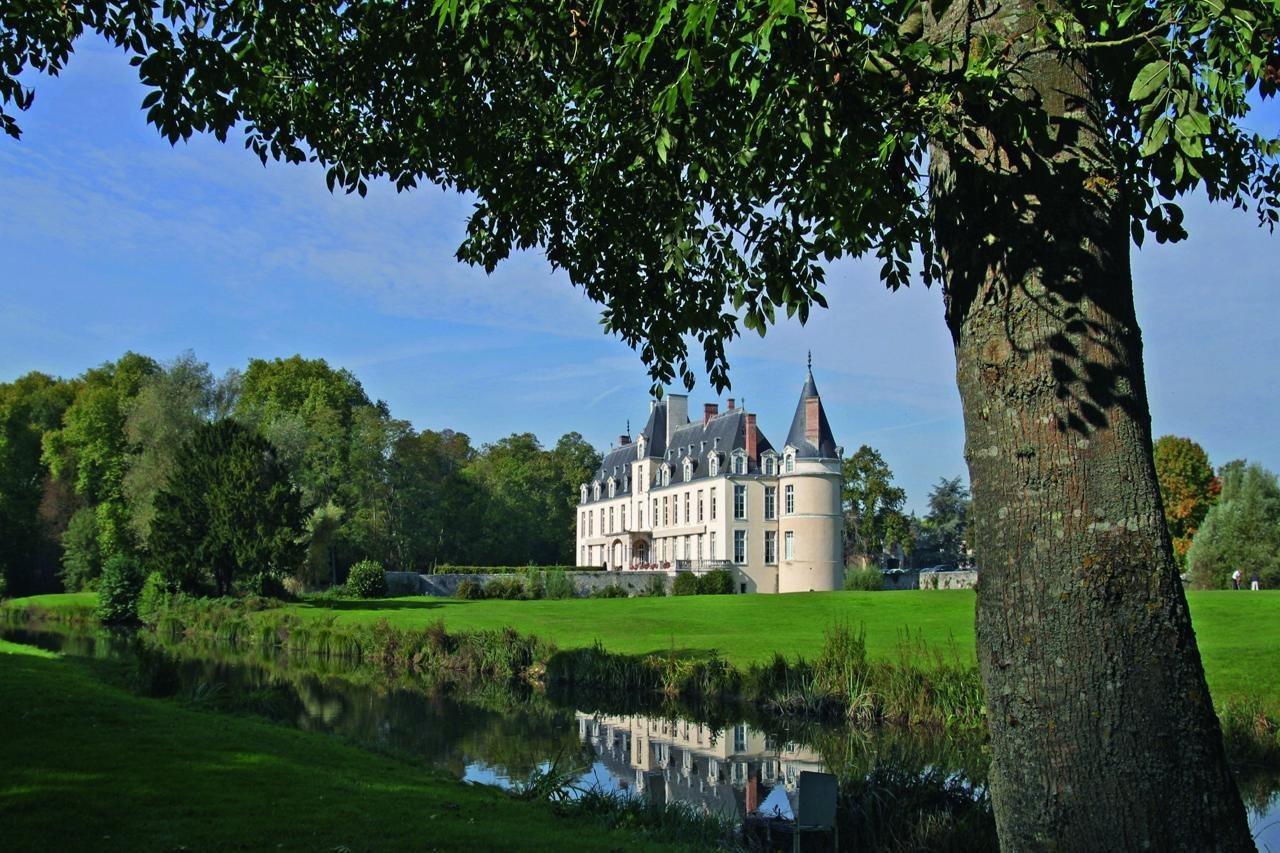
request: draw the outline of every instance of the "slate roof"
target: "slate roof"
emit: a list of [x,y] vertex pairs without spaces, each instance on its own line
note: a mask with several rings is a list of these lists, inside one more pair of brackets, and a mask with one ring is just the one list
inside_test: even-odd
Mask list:
[[[838,456],[836,443],[824,409],[821,404],[819,393],[810,368],[798,403],[788,435],[784,446],[796,447],[796,458],[834,458]],[[805,419],[806,413],[806,398],[819,397],[818,413],[819,421],[818,442],[816,446],[806,439]]]
[[[666,447],[667,400],[656,402],[641,433],[646,443],[646,456],[657,463],[652,466],[650,487],[658,486],[662,461],[672,466],[671,485],[685,482],[683,475],[684,458],[692,455],[693,468],[689,482],[708,478],[708,453],[719,453],[720,474],[727,472],[733,450],[746,450],[746,410],[736,409],[719,413],[704,425],[701,419],[677,427],[673,435],[670,448]],[[624,496],[634,491],[634,484],[628,480],[624,489],[624,477],[630,474],[629,464],[638,459],[638,442],[633,442],[612,449],[606,454],[588,486],[599,483],[601,487],[601,500],[608,500],[607,483],[610,476],[616,477],[615,497]],[[757,455],[768,451],[777,452],[757,424]],[[760,471],[758,461],[748,458],[748,475],[758,475]],[[589,490],[587,503],[596,502]]]

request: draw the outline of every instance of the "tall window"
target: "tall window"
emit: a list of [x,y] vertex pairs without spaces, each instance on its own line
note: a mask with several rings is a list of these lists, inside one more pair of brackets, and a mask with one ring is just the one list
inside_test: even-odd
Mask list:
[[716,534],[714,531],[709,533],[709,559],[716,559]]
[[669,515],[669,499],[665,495],[662,499],[662,522],[665,527],[670,524]]
[[746,486],[737,484],[734,488],[734,518],[740,520],[746,518]]
[[746,458],[744,454],[738,452],[733,455],[731,463],[731,470],[733,474],[746,474]]
[[608,496],[611,498],[616,496],[616,482],[613,478],[609,478],[607,489],[608,491]]
[[684,552],[686,559],[691,559],[696,556],[691,547],[691,537],[688,535],[684,535]]
[[784,558],[788,560],[794,559],[794,531],[786,531],[784,537]]
[[765,563],[771,565],[777,563],[777,532],[772,530],[765,531],[764,545]]
[[793,453],[788,453],[785,458],[784,467],[785,473],[794,473],[795,458]]
[[704,516],[704,506],[703,491],[698,489],[697,496],[697,522],[702,523]]
[[746,530],[734,530],[734,554],[733,558],[735,563],[740,565],[746,563]]
[[637,505],[637,528],[642,529],[644,528],[643,504]]
[[684,515],[685,523],[688,524],[692,522],[692,517],[690,508],[691,506],[691,494],[687,491],[684,495]]
[[627,506],[623,505],[621,509],[621,529],[625,531],[627,528]]
[[775,519],[777,514],[776,499],[776,486],[767,486],[765,489],[764,518],[768,520]]
[[652,518],[652,522],[655,527],[658,525],[659,514],[658,513],[658,501],[655,497],[653,500]]
[[608,528],[609,532],[613,532],[615,529],[615,511],[614,507],[609,507],[609,526]]
[[794,485],[786,485],[784,492],[784,510],[785,514],[790,515],[794,513],[795,509],[795,498]]
[[713,522],[717,517],[717,504],[716,489],[711,487],[710,492],[710,518]]
[[714,477],[718,475],[719,462],[716,455],[712,454],[708,462],[708,475]]
[[763,460],[763,473],[767,476],[772,476],[776,474],[776,459],[771,455],[766,455]]
[[594,535],[594,512],[588,514],[588,524],[587,528],[588,532],[588,536]]

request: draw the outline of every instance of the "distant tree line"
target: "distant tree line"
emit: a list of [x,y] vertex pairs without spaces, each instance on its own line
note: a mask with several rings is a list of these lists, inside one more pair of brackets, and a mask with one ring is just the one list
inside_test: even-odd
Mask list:
[[371,558],[392,569],[419,570],[438,564],[571,564],[577,488],[599,464],[598,453],[577,433],[568,433],[548,449],[531,433],[520,433],[480,447],[454,430],[417,430],[368,397],[355,375],[316,359],[251,360],[246,369],[217,377],[190,352],[166,364],[135,353],[65,380],[34,372],[0,386],[0,577],[11,594],[94,587],[109,560],[122,554],[162,572],[175,585],[227,592],[234,581],[260,583],[292,577],[311,585],[343,581],[351,564]]

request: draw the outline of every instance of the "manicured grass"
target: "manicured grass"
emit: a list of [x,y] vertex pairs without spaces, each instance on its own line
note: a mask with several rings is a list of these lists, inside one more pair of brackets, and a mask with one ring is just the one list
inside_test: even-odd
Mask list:
[[[452,631],[509,627],[550,640],[563,649],[586,647],[599,640],[609,651],[632,654],[671,651],[701,655],[714,649],[737,666],[767,661],[775,652],[812,659],[820,652],[826,628],[839,621],[865,628],[869,654],[884,659],[895,658],[907,633],[948,656],[953,652],[965,663],[974,659],[973,618],[975,597],[971,591],[907,591],[899,592],[853,592],[768,595],[526,601],[472,601],[419,597],[290,605],[303,618],[335,618],[340,621],[371,622],[384,619],[399,627],[422,627],[441,619]],[[1211,690],[1219,703],[1230,698],[1256,698],[1280,707],[1280,591],[1189,591],[1188,599]],[[16,607],[28,602],[58,608],[65,598],[86,603],[83,595],[17,599]]]
[[0,641],[0,836],[8,850],[335,849],[341,845],[353,850],[452,849],[485,850],[647,849],[654,847],[628,834],[604,831],[581,820],[555,817],[545,805],[520,802],[491,789],[465,785],[449,777],[350,746],[335,739],[241,717],[194,710],[174,702],[135,697],[96,678],[84,665],[32,648]]

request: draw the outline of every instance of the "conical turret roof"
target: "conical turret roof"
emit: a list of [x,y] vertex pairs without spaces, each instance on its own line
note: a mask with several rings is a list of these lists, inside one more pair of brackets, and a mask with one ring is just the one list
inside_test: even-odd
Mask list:
[[[836,458],[838,454],[837,447],[815,382],[810,364],[785,445],[796,448],[796,458]],[[815,435],[808,422],[810,399],[816,400],[816,442],[809,440]]]

